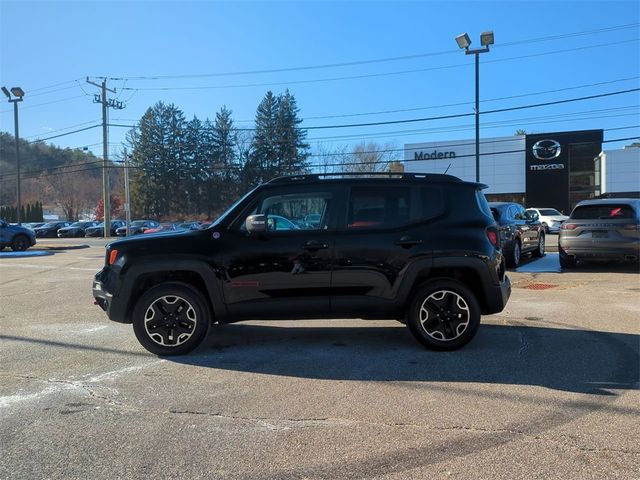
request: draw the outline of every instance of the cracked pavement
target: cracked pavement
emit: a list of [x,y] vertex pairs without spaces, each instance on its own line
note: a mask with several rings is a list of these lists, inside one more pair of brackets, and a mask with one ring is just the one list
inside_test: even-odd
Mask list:
[[[103,261],[99,240],[93,240],[89,249],[61,252],[46,257],[0,260],[0,479],[170,478],[279,479],[565,478],[640,478],[639,422],[640,276],[627,268],[596,266],[565,273],[509,273],[514,285],[511,300],[503,313],[484,318],[477,338],[464,349],[454,352],[431,352],[420,347],[400,323],[389,321],[258,321],[213,327],[207,342],[188,357],[158,359],[139,347],[130,326],[113,323],[91,302],[91,277]],[[522,288],[534,282],[559,285],[543,292]]]

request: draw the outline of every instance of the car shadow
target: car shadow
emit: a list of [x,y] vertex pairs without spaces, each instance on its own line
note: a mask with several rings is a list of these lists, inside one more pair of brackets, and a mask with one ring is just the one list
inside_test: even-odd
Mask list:
[[615,395],[607,389],[637,389],[639,376],[639,353],[640,335],[530,326],[482,325],[476,338],[464,348],[451,352],[436,352],[421,348],[403,325],[390,323],[387,328],[362,322],[362,327],[318,326],[290,327],[241,323],[213,326],[208,338],[191,356],[169,357],[169,361],[220,369],[274,375],[335,380],[423,382],[468,382],[539,386],[558,390],[590,394]]

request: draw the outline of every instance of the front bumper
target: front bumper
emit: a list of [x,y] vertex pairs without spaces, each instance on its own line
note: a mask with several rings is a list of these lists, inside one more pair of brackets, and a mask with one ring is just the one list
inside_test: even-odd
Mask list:
[[96,304],[105,311],[109,319],[121,323],[130,323],[126,315],[126,305],[122,305],[125,302],[119,301],[118,297],[107,290],[101,278],[103,271],[99,271],[95,278],[92,285],[92,293]]

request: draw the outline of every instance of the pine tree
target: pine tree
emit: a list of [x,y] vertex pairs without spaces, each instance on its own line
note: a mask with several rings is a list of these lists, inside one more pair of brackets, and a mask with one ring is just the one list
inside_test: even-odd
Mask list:
[[270,91],[268,91],[256,110],[255,125],[255,132],[252,144],[250,159],[243,173],[247,185],[252,186],[256,185],[278,175],[280,163],[278,158],[279,152],[277,144],[277,132],[278,98]]
[[305,142],[306,136],[306,131],[299,128],[299,124],[303,122],[298,116],[299,109],[295,98],[287,89],[284,94],[279,95],[278,100],[278,109],[276,127],[278,159],[279,159],[278,172],[279,175],[302,173],[307,170],[307,162],[309,145]]
[[220,182],[220,187],[219,204],[217,210],[229,203],[230,199],[234,197],[237,193],[236,183],[237,177],[236,170],[237,166],[236,157],[236,133],[231,116],[232,111],[223,106],[216,116],[212,134],[212,144],[214,157],[219,169],[216,176]]

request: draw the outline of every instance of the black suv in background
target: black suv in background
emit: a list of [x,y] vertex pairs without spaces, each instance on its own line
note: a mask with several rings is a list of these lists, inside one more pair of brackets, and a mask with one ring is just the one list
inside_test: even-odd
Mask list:
[[545,228],[539,220],[538,214],[527,212],[521,204],[510,202],[490,202],[489,205],[493,215],[499,227],[502,250],[510,267],[519,267],[523,254],[531,252],[535,257],[543,257],[545,253]]
[[[451,351],[468,343],[476,335],[481,315],[502,311],[512,291],[499,245],[497,227],[482,191],[485,185],[466,182],[447,174],[378,174],[302,175],[275,179],[249,192],[207,229],[124,239],[107,245],[105,264],[93,281],[93,295],[112,321],[131,323],[138,340],[147,350],[160,355],[183,354],[195,348],[205,337],[211,322],[228,323],[247,319],[352,318],[386,318],[404,321],[417,340],[429,348]],[[290,218],[291,229],[274,229],[270,217]],[[315,219],[296,226],[293,220],[302,218]]]
[[[85,231],[85,236],[90,237],[104,237],[104,222],[101,222],[96,225],[88,228]],[[112,220],[110,223],[110,236],[116,236],[116,230],[121,227],[125,226],[125,222],[120,220]]]

